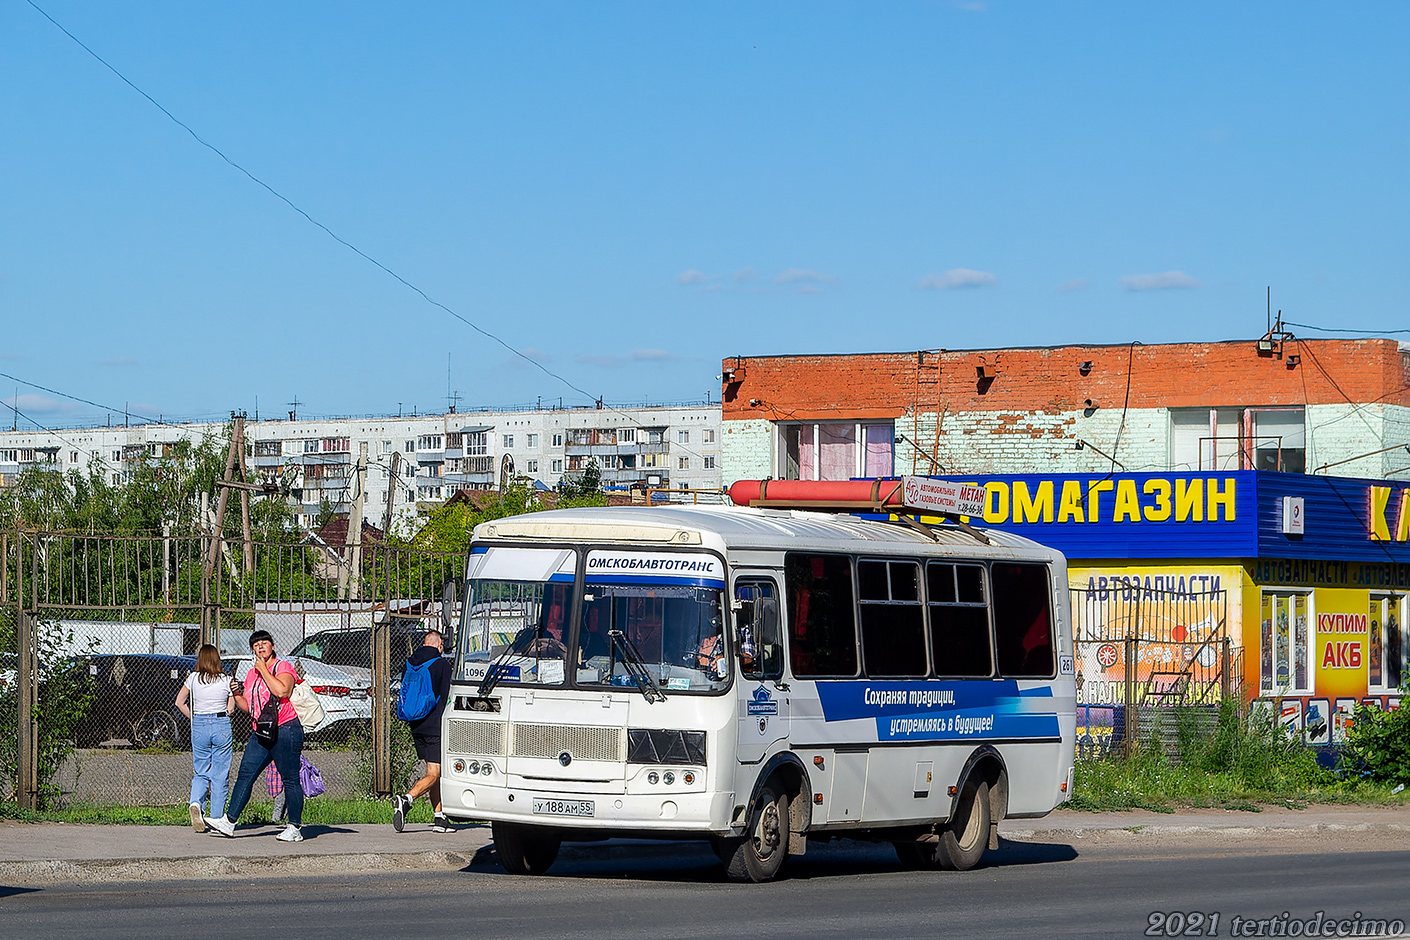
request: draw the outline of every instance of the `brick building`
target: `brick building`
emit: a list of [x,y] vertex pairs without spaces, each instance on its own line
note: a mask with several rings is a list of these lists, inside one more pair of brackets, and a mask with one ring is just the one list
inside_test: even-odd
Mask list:
[[1272,340],[1217,343],[739,358],[725,359],[722,434],[725,483],[758,478],[821,480],[917,474],[977,483],[989,490],[983,523],[1027,536],[1066,553],[1078,649],[1079,700],[1089,708],[1127,701],[1201,701],[1199,689],[1242,690],[1310,744],[1338,744],[1357,702],[1395,708],[1410,665],[1410,347],[1389,340]]
[[723,360],[723,483],[752,478],[831,479],[909,473],[1099,472],[1128,471],[1267,469],[1374,478],[1410,479],[1410,454],[1396,445],[1410,444],[1410,347],[1390,340],[1289,340],[1283,341],[1032,348],[806,356],[739,357]]

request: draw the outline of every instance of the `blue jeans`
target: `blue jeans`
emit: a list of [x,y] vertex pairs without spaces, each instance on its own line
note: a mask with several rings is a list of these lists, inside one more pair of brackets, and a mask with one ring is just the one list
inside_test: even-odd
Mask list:
[[276,741],[272,748],[267,748],[252,734],[245,746],[237,778],[226,813],[227,818],[233,825],[249,800],[254,783],[271,762],[276,766],[283,783],[289,822],[296,826],[301,825],[304,796],[300,778],[301,756],[304,731],[300,721],[296,718],[279,726]]
[[229,782],[229,775],[233,754],[233,737],[229,717],[195,714],[192,719],[191,735],[193,772],[189,802],[201,806],[209,793],[210,815],[219,815],[225,804]]

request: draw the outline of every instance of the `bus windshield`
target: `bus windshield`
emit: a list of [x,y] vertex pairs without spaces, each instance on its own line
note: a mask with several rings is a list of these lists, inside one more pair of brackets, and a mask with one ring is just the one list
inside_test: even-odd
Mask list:
[[[623,658],[639,654],[640,664],[663,691],[718,692],[728,687],[730,666],[723,626],[722,591],[712,587],[673,585],[589,583],[582,601],[582,617],[577,654],[577,681],[579,685],[635,686],[636,682]],[[614,644],[613,631],[621,632]]]
[[461,646],[461,680],[483,681],[493,666],[491,686],[500,682],[559,686],[566,680],[567,638],[573,588],[574,552],[527,549],[497,549],[472,554]]

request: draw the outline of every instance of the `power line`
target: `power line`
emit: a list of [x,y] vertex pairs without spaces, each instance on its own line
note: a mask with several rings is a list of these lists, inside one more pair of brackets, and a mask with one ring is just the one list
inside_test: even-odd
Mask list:
[[1290,321],[1282,321],[1286,325],[1332,333],[1347,333],[1381,335],[1410,334],[1410,329],[1388,330],[1367,330],[1357,329],[1327,328],[1313,325],[1297,323]]
[[[199,143],[331,238],[414,292],[429,304],[438,308],[562,384],[593,402],[601,403],[605,397],[593,395],[502,339],[446,305],[430,297],[423,289],[337,234],[287,197],[203,138],[193,129],[132,81],[56,20],[33,0],[26,0],[35,10],[125,84],[140,95]],[[605,410],[613,410],[627,418],[631,415],[607,405]],[[698,457],[702,455],[687,446],[680,448]]]
[[[87,404],[114,413],[122,411],[126,414],[140,419],[147,423],[161,425],[167,424],[164,421],[130,411],[126,408],[121,409],[76,396],[13,376],[7,373],[0,372],[0,376],[38,390],[80,403]],[[44,425],[37,425],[43,429]]]

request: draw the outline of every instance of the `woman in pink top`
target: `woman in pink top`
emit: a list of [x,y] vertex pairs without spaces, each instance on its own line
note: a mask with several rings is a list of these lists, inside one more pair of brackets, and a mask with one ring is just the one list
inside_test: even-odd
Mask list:
[[300,780],[301,755],[304,731],[289,697],[298,679],[294,667],[276,656],[271,634],[260,629],[251,635],[250,644],[255,660],[246,677],[242,693],[235,696],[236,705],[250,714],[252,722],[259,717],[272,696],[278,703],[278,721],[275,741],[267,746],[253,733],[246,744],[239,771],[224,818],[206,819],[207,825],[227,838],[233,836],[237,820],[249,799],[254,782],[271,762],[275,765],[283,782],[289,824],[277,837],[280,841],[297,842],[304,840],[300,830],[304,795]]

